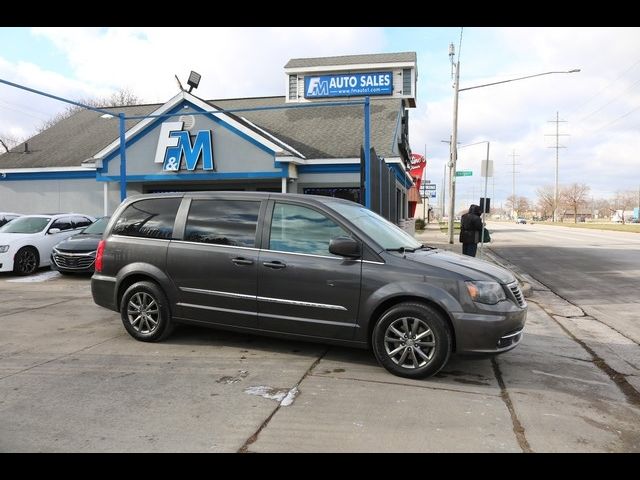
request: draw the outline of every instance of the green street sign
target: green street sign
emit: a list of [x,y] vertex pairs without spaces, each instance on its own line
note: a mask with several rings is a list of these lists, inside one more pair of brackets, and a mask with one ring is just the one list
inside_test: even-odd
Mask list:
[[472,171],[456,171],[456,177],[463,176],[472,176]]

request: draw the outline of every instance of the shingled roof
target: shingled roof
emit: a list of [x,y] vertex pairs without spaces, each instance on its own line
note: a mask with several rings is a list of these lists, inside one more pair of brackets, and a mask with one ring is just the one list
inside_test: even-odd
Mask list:
[[[241,112],[233,113],[238,117],[243,118],[299,151],[306,159],[321,158],[358,158],[363,137],[363,109],[361,105],[334,107],[320,107]],[[28,140],[29,153],[24,153],[24,144],[20,144],[9,152],[0,155],[0,168],[78,167],[118,138],[119,124],[117,116],[106,118],[101,114],[93,111],[81,110]],[[401,108],[401,99],[371,99],[371,143],[379,155],[389,158],[399,156],[395,139]],[[284,96],[212,100],[207,101],[210,105],[225,109],[286,105]],[[135,106],[103,108],[116,116],[120,111],[126,115],[146,115],[159,108],[162,104],[149,104]],[[127,131],[141,120],[130,120],[126,122]]]
[[290,59],[284,68],[300,68],[322,66],[331,66],[384,63],[417,62],[417,57],[416,52],[400,52],[398,53],[367,54],[327,57],[305,58]]

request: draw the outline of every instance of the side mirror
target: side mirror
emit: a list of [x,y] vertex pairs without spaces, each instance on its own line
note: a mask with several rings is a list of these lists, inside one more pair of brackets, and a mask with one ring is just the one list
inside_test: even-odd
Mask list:
[[60,232],[61,230],[58,228],[51,228],[50,230],[49,228],[48,234],[55,234]]
[[329,246],[329,252],[335,255],[352,258],[357,258],[361,256],[361,247],[359,242],[350,237],[342,236],[331,239]]

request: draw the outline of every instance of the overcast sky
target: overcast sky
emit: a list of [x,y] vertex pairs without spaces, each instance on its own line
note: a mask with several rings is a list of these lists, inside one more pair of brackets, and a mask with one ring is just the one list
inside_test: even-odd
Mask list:
[[[498,207],[513,192],[513,156],[515,152],[515,193],[535,200],[537,187],[554,184],[555,170],[555,125],[556,111],[564,122],[559,124],[560,144],[566,147],[559,150],[559,184],[588,183],[593,197],[612,197],[617,190],[639,190],[640,178],[640,28],[501,28],[479,27],[463,28],[460,46],[461,28],[153,28],[0,28],[0,78],[69,98],[104,96],[126,86],[147,102],[164,102],[177,93],[176,73],[184,83],[191,69],[203,74],[197,95],[207,99],[283,95],[285,86],[283,66],[290,58],[407,51],[418,52],[418,106],[410,112],[410,135],[412,151],[428,155],[427,177],[441,189],[444,163],[449,157],[448,144],[452,128],[453,93],[448,44],[454,43],[460,56],[461,88],[541,73],[581,68],[581,73],[556,74],[460,92],[458,141],[463,145],[483,141],[490,141],[490,158],[494,161],[495,177],[488,182],[488,195]],[[22,137],[32,135],[36,127],[64,107],[60,103],[0,84],[0,132]],[[458,198],[462,204],[479,198],[485,185],[479,171],[481,160],[486,157],[486,144],[459,149],[459,170],[473,170],[473,176],[458,178]]]

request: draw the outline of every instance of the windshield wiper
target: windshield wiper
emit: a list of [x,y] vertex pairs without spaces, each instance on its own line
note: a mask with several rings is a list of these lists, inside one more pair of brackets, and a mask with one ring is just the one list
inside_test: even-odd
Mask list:
[[415,248],[411,247],[406,247],[404,246],[396,248],[387,248],[386,251],[390,251],[402,253],[402,254],[407,253],[413,253],[417,250],[424,249],[429,250],[437,248],[422,244],[420,246]]
[[387,248],[386,251],[389,251],[403,253],[407,253],[407,252],[411,253],[415,252],[416,249],[411,247],[407,247],[401,246],[403,247],[393,248]]

